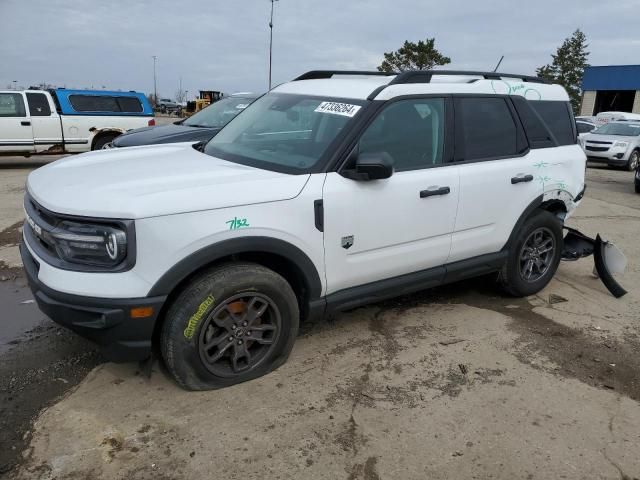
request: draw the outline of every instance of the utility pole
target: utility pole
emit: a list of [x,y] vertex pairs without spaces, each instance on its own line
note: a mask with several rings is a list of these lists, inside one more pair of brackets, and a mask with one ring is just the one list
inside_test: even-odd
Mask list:
[[12,83],[13,81],[13,90],[17,90],[17,80],[13,80]]
[[274,6],[274,2],[278,1],[280,0],[271,0],[271,13],[269,26],[270,30],[270,35],[269,58],[269,91],[272,87],[272,58],[273,36],[273,24]]
[[153,69],[154,77],[154,106],[157,106],[157,88],[156,71],[156,67],[157,57],[158,56],[154,55],[152,56],[154,63],[154,71]]

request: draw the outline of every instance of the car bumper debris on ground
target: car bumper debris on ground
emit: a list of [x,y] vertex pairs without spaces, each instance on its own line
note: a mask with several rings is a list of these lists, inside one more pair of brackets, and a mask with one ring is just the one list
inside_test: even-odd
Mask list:
[[[630,291],[618,300],[594,277],[591,261],[563,262],[554,280],[540,294],[524,299],[505,298],[487,278],[459,283],[341,314],[331,322],[305,326],[289,361],[275,372],[250,382],[211,392],[184,392],[169,379],[162,366],[155,363],[151,377],[142,374],[139,364],[102,363],[91,345],[45,319],[36,309],[22,273],[18,248],[22,193],[26,169],[4,170],[0,187],[0,262],[0,296],[7,325],[25,321],[24,329],[2,337],[0,373],[2,467],[10,479],[87,478],[243,478],[374,479],[381,478],[640,478],[640,325],[640,294],[632,288],[640,279],[635,260],[640,253],[636,235],[640,219],[640,198],[633,193],[633,178],[629,172],[589,169],[587,195],[568,224],[593,239],[599,231],[623,250],[630,261],[625,276],[611,275]],[[601,248],[585,240],[587,245],[572,247],[576,257]]]

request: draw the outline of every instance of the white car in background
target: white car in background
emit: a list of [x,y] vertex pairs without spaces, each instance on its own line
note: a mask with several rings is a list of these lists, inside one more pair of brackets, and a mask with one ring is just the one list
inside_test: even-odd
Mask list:
[[603,125],[610,122],[617,121],[636,121],[640,122],[640,114],[635,114],[626,112],[610,111],[598,113],[594,118],[594,122],[599,126]]
[[581,138],[581,143],[586,154],[588,161],[600,163],[605,163],[610,166],[623,167],[631,171],[636,170],[640,162],[640,121],[612,121],[599,127]]

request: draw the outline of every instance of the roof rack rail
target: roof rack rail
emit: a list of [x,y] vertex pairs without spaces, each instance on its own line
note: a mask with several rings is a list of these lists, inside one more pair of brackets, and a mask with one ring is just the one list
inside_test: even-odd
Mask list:
[[406,71],[398,74],[388,85],[398,84],[419,83],[430,83],[433,76],[480,76],[486,79],[498,80],[504,77],[514,78],[519,79],[524,82],[537,83],[543,83],[548,84],[548,81],[540,77],[496,72],[468,71],[440,70],[419,70],[415,71]]
[[304,73],[292,81],[316,79],[327,79],[331,78],[335,75],[372,76],[386,76],[397,75],[397,73],[395,72],[365,71],[332,70],[315,70]]

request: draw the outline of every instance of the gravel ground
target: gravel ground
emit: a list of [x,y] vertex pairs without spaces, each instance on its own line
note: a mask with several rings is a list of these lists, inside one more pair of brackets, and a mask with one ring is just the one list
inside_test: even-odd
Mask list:
[[634,287],[640,279],[637,236],[640,219],[640,195],[633,194],[633,176],[625,171],[589,168],[587,196],[570,224],[592,235],[599,232],[620,246],[630,259],[627,272],[620,280],[630,294],[616,301],[591,274],[591,260],[562,264],[556,277],[541,294],[522,300],[502,296],[488,277],[447,286],[342,314],[330,322],[305,327],[289,362],[275,372],[255,381],[214,392],[188,393],[176,387],[157,363],[150,378],[140,374],[138,365],[104,364],[90,345],[43,318],[31,303],[18,269],[15,255],[21,188],[29,169],[9,169],[0,172],[0,260],[6,267],[0,271],[0,297],[4,317],[0,361],[0,460],[11,479],[115,479],[242,478],[375,479],[516,478],[591,478],[640,479],[640,324],[640,295]]

